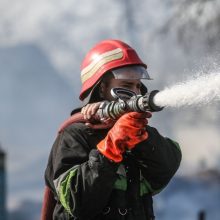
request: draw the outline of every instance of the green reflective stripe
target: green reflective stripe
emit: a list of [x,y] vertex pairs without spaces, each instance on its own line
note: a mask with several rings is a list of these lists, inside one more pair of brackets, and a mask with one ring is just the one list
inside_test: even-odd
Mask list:
[[[155,194],[159,193],[162,189],[156,190],[153,189],[150,184],[147,180],[143,178],[140,183],[140,196],[142,196],[146,194],[151,193],[155,195]],[[126,191],[127,189],[127,181],[126,177],[119,175],[118,176],[118,177],[114,184],[113,188],[119,190]]]
[[72,214],[70,206],[70,195],[71,191],[70,190],[71,180],[75,175],[76,177],[77,169],[73,169],[75,170],[71,170],[64,180],[61,182],[58,195],[61,203],[63,206],[72,217]]
[[118,177],[114,184],[113,188],[116,189],[124,191],[128,190],[127,189],[127,181],[126,177],[119,175],[118,176]]
[[76,165],[72,167],[68,170],[61,174],[58,178],[53,181],[55,189],[56,189],[57,194],[59,194],[59,191],[61,183],[65,180],[68,175],[69,175],[70,171],[77,169],[79,166],[80,165]]
[[145,194],[152,193],[154,191],[151,186],[149,182],[147,181],[145,181],[147,180],[143,178],[141,182],[140,183],[140,196],[143,196]]
[[179,143],[169,138],[168,138],[177,148],[180,152],[181,150]]
[[145,194],[152,193],[153,195],[157,194],[161,191],[162,191],[163,188],[156,190],[154,190],[148,181],[144,178],[143,178],[140,184],[140,196],[143,196]]

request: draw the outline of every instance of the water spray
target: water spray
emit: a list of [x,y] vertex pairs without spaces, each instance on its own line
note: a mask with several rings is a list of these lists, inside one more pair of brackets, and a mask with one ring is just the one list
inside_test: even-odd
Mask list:
[[153,101],[156,105],[166,107],[170,107],[177,108],[181,107],[198,106],[207,106],[211,104],[212,103],[220,101],[220,73],[218,72],[214,73],[199,75],[187,81],[179,83],[170,87],[165,88],[164,90],[160,92],[155,96]]
[[214,101],[220,101],[220,73],[211,73],[213,74],[201,75],[196,77],[190,80],[185,82],[179,83],[171,87],[163,89],[162,91],[154,90],[151,92],[144,95],[137,95],[131,91],[126,89],[118,88],[112,89],[111,93],[115,100],[111,102],[104,101],[101,105],[97,113],[98,117],[102,120],[110,118],[115,120],[125,113],[134,111],[139,112],[148,112],[146,111],[154,112],[161,111],[165,107],[173,107],[175,108],[187,106],[196,106],[207,105]]

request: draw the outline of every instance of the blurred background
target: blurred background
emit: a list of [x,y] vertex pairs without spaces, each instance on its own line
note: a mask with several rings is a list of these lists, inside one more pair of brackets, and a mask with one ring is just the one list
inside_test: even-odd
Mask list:
[[[150,90],[157,89],[162,90],[166,87],[185,80],[199,72],[209,73],[214,72],[220,72],[220,0],[162,0],[111,0],[107,1],[99,0],[37,0],[22,0],[18,1],[8,0],[0,0],[0,144],[0,219],[5,220],[7,215],[7,220],[35,220],[39,219],[44,187],[44,172],[47,162],[48,156],[59,126],[69,115],[71,110],[80,105],[78,98],[81,85],[80,78],[80,64],[87,51],[95,44],[101,40],[110,38],[123,40],[136,49],[140,56],[148,65],[148,71],[154,80],[146,83]],[[206,220],[220,220],[220,118],[219,103],[213,103],[208,106],[176,109],[168,108],[155,114],[151,120],[150,125],[157,127],[161,134],[172,138],[181,144],[183,158],[181,166],[175,177],[167,188],[160,194],[156,196],[154,202],[156,215],[158,220],[195,220],[204,215]]]

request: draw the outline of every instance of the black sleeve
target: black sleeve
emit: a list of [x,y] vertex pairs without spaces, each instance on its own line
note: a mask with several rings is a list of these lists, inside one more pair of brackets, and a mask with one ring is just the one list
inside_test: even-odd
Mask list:
[[141,172],[143,176],[147,181],[152,189],[152,193],[156,193],[165,187],[171,179],[179,167],[181,160],[182,154],[181,156],[181,151],[177,142],[171,140],[171,139],[163,137],[156,129],[149,126],[147,126],[147,131],[149,136],[147,140],[137,145],[133,152],[137,161],[140,166]]
[[74,126],[70,129],[65,129],[57,138],[53,146],[50,156],[49,162],[45,174],[46,182],[53,190],[56,193],[59,200],[65,209],[70,215],[82,219],[95,216],[105,207],[110,195],[115,181],[117,177],[116,174],[118,164],[113,163],[104,157],[96,149],[96,142],[91,143],[89,139],[86,131],[83,126]]

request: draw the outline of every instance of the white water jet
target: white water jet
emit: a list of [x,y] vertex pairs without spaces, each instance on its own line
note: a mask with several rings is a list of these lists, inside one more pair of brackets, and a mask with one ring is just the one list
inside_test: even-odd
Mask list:
[[184,82],[179,83],[170,87],[168,87],[156,94],[153,100],[155,104],[155,105],[163,107],[176,107],[176,108],[180,107],[189,106],[199,106],[206,105],[212,102],[220,101],[220,72],[214,72],[214,73],[198,75],[198,76],[194,78]]

